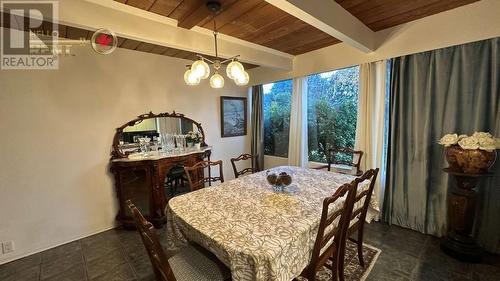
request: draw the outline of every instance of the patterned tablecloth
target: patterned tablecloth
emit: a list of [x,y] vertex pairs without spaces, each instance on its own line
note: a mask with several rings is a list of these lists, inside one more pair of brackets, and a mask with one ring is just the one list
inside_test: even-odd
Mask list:
[[[309,262],[318,229],[323,199],[333,194],[338,187],[353,180],[353,176],[315,170],[292,167],[279,167],[275,170],[285,170],[293,175],[293,182],[284,193],[276,193],[267,182],[265,172],[250,175],[226,182],[215,187],[209,187],[170,199],[167,209],[167,250],[176,251],[191,241],[198,243],[213,253],[230,268],[233,280],[290,280],[299,275]],[[358,189],[358,193],[367,188],[369,182],[363,182]],[[338,202],[334,208],[341,207]]]

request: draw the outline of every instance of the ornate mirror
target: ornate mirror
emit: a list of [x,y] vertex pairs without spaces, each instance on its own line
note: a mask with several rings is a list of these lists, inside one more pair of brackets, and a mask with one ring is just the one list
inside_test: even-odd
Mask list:
[[201,124],[185,116],[174,111],[173,113],[165,113],[155,114],[151,112],[147,114],[139,115],[137,118],[126,123],[117,129],[113,141],[112,159],[124,158],[139,148],[139,138],[148,138],[152,140],[158,138],[163,135],[186,135],[190,132],[200,133],[201,137],[201,146],[206,146],[204,132]]

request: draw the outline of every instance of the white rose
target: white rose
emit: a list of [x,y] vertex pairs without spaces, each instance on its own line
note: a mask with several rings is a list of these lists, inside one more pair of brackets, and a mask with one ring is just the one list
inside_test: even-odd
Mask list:
[[492,135],[490,133],[486,132],[475,132],[472,136],[478,139],[485,138],[492,138]]
[[458,135],[456,134],[447,134],[440,139],[439,144],[443,145],[446,147],[456,144],[457,144],[458,140]]
[[464,138],[468,137],[468,135],[462,134],[458,136],[458,140],[460,140]]
[[479,144],[479,149],[491,152],[495,150],[496,148],[496,143],[495,139],[491,138],[483,137],[485,138],[480,138],[478,142]]
[[467,149],[471,150],[478,149],[479,147],[478,139],[477,138],[472,136],[473,137],[468,137],[461,139],[458,143],[462,149]]

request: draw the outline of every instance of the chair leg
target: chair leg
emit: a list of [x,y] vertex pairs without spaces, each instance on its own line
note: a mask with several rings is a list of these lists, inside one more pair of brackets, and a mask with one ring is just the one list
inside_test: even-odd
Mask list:
[[175,192],[178,192],[180,183],[180,179],[178,178],[176,178],[175,183]]
[[335,268],[339,268],[337,269],[337,273],[334,278],[335,279],[333,280],[338,280],[335,277],[339,276],[338,277],[338,279],[340,281],[345,281],[344,272],[344,263],[343,259],[339,259],[337,267],[333,267]]
[[339,247],[335,262],[336,263],[334,267],[337,271],[338,280],[341,281],[345,281],[345,277],[344,275],[345,269],[344,264],[345,256],[346,240],[344,240],[343,245],[340,246],[342,247]]
[[365,263],[364,264],[363,251],[363,229],[365,229],[361,226],[358,230],[357,241],[358,259],[361,266],[364,267]]
[[[316,272],[315,272],[312,270],[307,270],[307,271],[302,273],[301,276],[305,279],[309,281],[315,281],[316,279]],[[296,278],[291,281],[297,281],[297,278]]]
[[174,197],[173,186],[173,184],[172,179],[168,179],[166,186],[171,198]]
[[337,263],[336,265],[332,260],[332,280],[334,281],[338,281],[339,272],[337,267]]

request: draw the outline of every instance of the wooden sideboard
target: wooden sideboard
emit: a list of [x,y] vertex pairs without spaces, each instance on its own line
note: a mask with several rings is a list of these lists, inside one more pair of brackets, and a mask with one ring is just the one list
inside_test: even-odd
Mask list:
[[164,186],[166,176],[171,168],[178,165],[185,166],[192,166],[196,163],[205,159],[209,159],[211,152],[211,147],[207,146],[200,149],[188,149],[184,152],[174,153],[169,154],[158,152],[151,152],[152,156],[145,157],[139,156],[134,158],[132,154],[127,158],[119,158],[111,161],[111,170],[115,179],[115,184],[119,205],[119,211],[116,218],[126,229],[134,229],[134,221],[129,211],[125,202],[130,199],[156,228],[161,228],[166,221],[165,210],[168,199]]
[[[165,180],[171,168],[177,166],[192,166],[198,162],[206,159],[210,161],[211,149],[205,142],[205,134],[200,122],[194,120],[174,111],[173,113],[163,113],[155,114],[151,112],[140,115],[128,122],[117,128],[113,140],[110,168],[115,180],[115,187],[119,205],[119,211],[115,219],[125,227],[129,229],[135,228],[134,221],[125,202],[129,199],[136,206],[155,227],[160,228],[166,221],[165,210],[168,199],[165,189]],[[199,143],[202,148],[188,147],[186,136],[191,136],[191,141]],[[153,145],[157,151],[148,151]],[[193,139],[194,134],[197,138]]]

